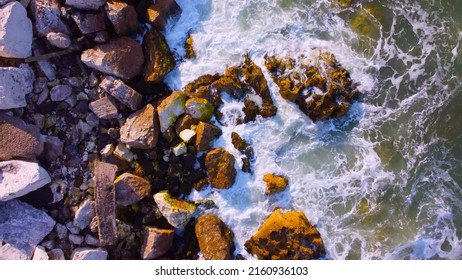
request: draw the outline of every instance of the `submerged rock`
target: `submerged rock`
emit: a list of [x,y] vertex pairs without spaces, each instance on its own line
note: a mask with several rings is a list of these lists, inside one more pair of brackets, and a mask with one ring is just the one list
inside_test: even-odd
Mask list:
[[186,109],[185,107],[186,97],[184,93],[180,91],[176,91],[162,101],[157,108],[159,118],[160,126],[160,130],[163,134],[170,126],[174,124],[179,116],[185,113]]
[[159,210],[169,223],[171,225],[177,228],[184,228],[191,218],[194,213],[196,209],[195,205],[184,200],[180,200],[172,197],[166,192],[160,192],[154,195],[154,199],[159,209]]
[[149,194],[151,190],[151,186],[150,182],[141,177],[128,173],[124,173],[117,178],[114,182],[115,186],[116,204],[118,206],[128,206],[138,202]]
[[159,132],[159,126],[157,114],[155,109],[150,103],[142,109],[134,113],[128,117],[125,123],[120,130],[120,141],[132,147],[138,149],[150,149],[154,148],[157,144]]
[[325,251],[322,239],[320,233],[309,222],[303,212],[291,211],[284,212],[279,208],[270,215],[257,232],[250,240],[246,241],[245,246],[248,251],[259,259],[264,260],[309,260],[324,257]]
[[157,83],[162,81],[167,74],[173,70],[175,66],[175,62],[174,58],[164,37],[160,32],[153,28],[148,31],[148,32],[145,36],[143,43],[144,54],[146,62],[144,69],[144,77],[145,81],[153,83]]
[[4,113],[0,113],[0,161],[9,160],[16,157],[29,158],[34,158],[41,154],[43,148],[41,144],[40,135],[40,129],[38,126],[25,124],[20,118],[12,117]]
[[207,153],[205,163],[210,182],[213,187],[222,189],[223,188],[227,189],[231,187],[234,183],[237,172],[234,166],[235,164],[235,160],[234,156],[225,150],[221,148],[217,148]]
[[26,9],[18,2],[12,2],[0,8],[0,57],[26,58],[32,55],[32,41],[33,37],[32,28],[32,23],[28,18]]
[[268,195],[276,193],[285,190],[288,185],[288,179],[282,176],[280,176],[273,174],[265,174],[263,179],[266,184],[266,194]]
[[30,67],[26,64],[22,64],[19,68],[13,67],[0,67],[0,110],[5,110],[24,107],[27,105],[25,99],[27,94],[31,93],[33,89],[34,73]]
[[43,239],[47,235],[52,231],[56,222],[44,212],[34,208],[31,206],[18,200],[11,200],[4,203],[0,203],[0,241],[0,260],[26,260],[31,259],[36,247]]
[[0,162],[0,201],[6,201],[23,196],[42,187],[51,182],[51,179],[47,171],[34,162],[30,162],[15,160],[7,161]]
[[276,57],[265,57],[266,61],[266,66],[271,73],[274,81],[279,86],[282,97],[297,104],[302,111],[314,121],[320,121],[332,118],[340,117],[347,113],[353,101],[358,98],[358,93],[348,71],[343,68],[337,61],[334,55],[322,51],[316,61],[307,60],[305,57],[301,57],[296,61],[292,59],[283,59]]
[[90,67],[107,74],[116,76],[127,81],[140,73],[144,60],[143,52],[141,46],[133,39],[126,37],[121,37],[116,39],[115,39],[106,44],[96,46],[83,52],[81,56],[81,61]]
[[234,242],[233,240],[234,236],[231,230],[214,214],[200,216],[196,222],[195,231],[199,244],[200,249],[207,260],[231,260],[234,249]]
[[141,251],[141,258],[145,260],[151,260],[160,257],[169,251],[173,244],[174,232],[173,230],[161,229],[151,227],[147,227],[144,236],[143,243]]

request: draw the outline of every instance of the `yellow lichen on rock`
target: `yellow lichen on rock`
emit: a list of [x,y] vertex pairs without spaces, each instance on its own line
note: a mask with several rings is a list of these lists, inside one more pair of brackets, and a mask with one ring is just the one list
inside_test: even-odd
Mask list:
[[263,179],[266,184],[266,194],[268,195],[276,193],[285,190],[288,185],[288,179],[284,177],[272,174],[266,174]]

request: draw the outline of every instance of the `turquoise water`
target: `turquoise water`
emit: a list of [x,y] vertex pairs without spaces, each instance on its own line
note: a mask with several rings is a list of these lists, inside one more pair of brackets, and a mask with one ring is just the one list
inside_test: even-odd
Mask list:
[[[192,193],[191,198],[212,198],[220,206],[216,212],[235,232],[238,253],[246,254],[243,244],[257,229],[266,216],[276,207],[302,210],[313,224],[317,225],[324,239],[329,259],[462,259],[462,253],[462,106],[461,80],[462,76],[462,1],[354,1],[351,6],[342,7],[334,1],[246,0],[195,1],[177,0],[183,10],[182,18],[167,33],[167,41],[178,57],[184,56],[183,41],[190,30],[198,57],[194,60],[183,60],[167,80],[172,89],[180,89],[199,75],[225,71],[226,67],[239,64],[244,53],[249,52],[252,59],[263,68],[265,53],[282,56],[314,55],[319,48],[332,52],[351,73],[363,94],[361,103],[355,104],[345,118],[314,124],[294,106],[281,98],[275,85],[265,70],[273,98],[280,110],[274,118],[236,126],[232,118],[240,104],[225,103],[224,108],[230,120],[227,127],[223,127],[224,135],[215,145],[224,146],[238,156],[230,142],[230,132],[237,131],[253,145],[257,157],[254,175],[239,173],[236,184],[229,190],[208,190]],[[270,197],[264,195],[263,175],[268,172],[285,173],[290,179],[290,188],[283,193]]]

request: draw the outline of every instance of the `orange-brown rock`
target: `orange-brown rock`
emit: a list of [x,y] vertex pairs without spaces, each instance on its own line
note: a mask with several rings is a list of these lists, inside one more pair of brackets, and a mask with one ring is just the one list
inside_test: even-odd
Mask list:
[[205,163],[210,182],[213,187],[223,189],[223,188],[228,189],[234,184],[237,172],[234,166],[235,162],[234,156],[225,150],[221,148],[217,148],[207,153]]
[[141,252],[141,258],[145,260],[151,260],[160,257],[169,251],[173,243],[174,234],[173,230],[160,229],[151,227],[147,227],[145,233],[142,247]]
[[151,190],[151,186],[150,182],[141,177],[128,173],[124,173],[117,178],[114,182],[115,188],[116,206],[128,206],[133,204],[139,201],[145,197],[149,194]]
[[220,218],[212,214],[200,216],[196,222],[195,231],[199,244],[200,249],[207,260],[227,260],[231,259],[234,249],[234,244],[233,240],[234,236],[232,232]]
[[211,146],[211,144],[220,134],[221,136],[221,130],[217,127],[207,123],[201,122],[197,125],[196,132],[196,141],[195,145],[197,152],[209,150]]
[[358,96],[358,92],[350,77],[349,72],[343,68],[332,54],[325,52],[321,52],[319,56],[311,62],[302,56],[295,60],[291,58],[283,59],[274,56],[270,57],[266,56],[266,66],[272,75],[273,79],[280,89],[280,93],[282,97],[297,104],[302,111],[314,121],[320,121],[332,118],[336,118],[346,114],[352,103]]
[[182,11],[180,7],[175,0],[160,0],[162,1],[157,1],[153,4],[148,7],[146,15],[146,21],[152,25],[155,29],[160,30],[164,30],[167,22],[170,19],[176,20],[180,16]]
[[276,193],[285,190],[288,185],[288,179],[282,176],[280,176],[273,174],[266,174],[263,179],[266,184],[266,194],[268,195]]
[[194,45],[192,37],[190,33],[185,42],[185,50],[186,52],[185,57],[189,59],[196,58],[196,53],[194,49]]
[[304,260],[317,259],[325,256],[325,250],[321,236],[317,229],[311,225],[303,212],[293,211],[284,212],[279,208],[270,215],[257,232],[250,240],[246,241],[245,246],[248,251],[259,259],[264,260]]
[[146,61],[143,74],[145,81],[155,83],[161,82],[167,74],[173,70],[175,66],[175,61],[173,56],[168,45],[165,40],[164,36],[160,32],[153,28],[148,31],[145,37],[143,43],[144,56]]

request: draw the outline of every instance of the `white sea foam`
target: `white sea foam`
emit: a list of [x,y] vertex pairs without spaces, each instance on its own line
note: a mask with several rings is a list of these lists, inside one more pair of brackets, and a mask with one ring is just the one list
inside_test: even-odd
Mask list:
[[[261,66],[268,81],[271,94],[279,110],[277,115],[269,119],[259,119],[252,123],[236,125],[242,105],[226,98],[223,109],[227,126],[222,126],[223,136],[213,145],[225,148],[237,158],[236,168],[240,170],[242,163],[240,154],[231,144],[231,132],[236,131],[253,146],[256,159],[252,166],[253,175],[239,171],[234,186],[228,190],[209,189],[191,194],[190,199],[212,198],[220,209],[214,210],[235,233],[237,252],[250,258],[244,247],[245,241],[253,235],[266,217],[275,207],[302,210],[322,234],[329,257],[334,259],[357,258],[369,259],[380,258],[462,258],[462,247],[454,215],[461,219],[460,210],[455,210],[454,205],[461,205],[459,188],[444,167],[445,152],[438,138],[427,139],[429,134],[426,128],[435,111],[445,104],[452,91],[444,85],[447,72],[459,45],[450,46],[448,58],[442,58],[443,52],[436,44],[438,34],[444,34],[446,29],[414,1],[390,4],[383,10],[389,10],[393,16],[388,27],[380,27],[381,38],[371,43],[373,55],[350,47],[363,38],[351,30],[339,7],[333,6],[326,1],[256,1],[246,0],[222,1],[200,0],[177,0],[184,12],[176,25],[168,27],[167,40],[179,59],[179,67],[165,79],[172,89],[179,89],[203,74],[223,73],[226,67],[240,64],[243,54],[248,52],[257,65]],[[292,104],[281,98],[277,88],[264,66],[264,53],[295,56],[300,54],[313,55],[315,48],[331,51],[350,72],[364,94],[364,103],[356,103],[345,118],[315,124]],[[262,177],[267,173],[280,173],[289,177],[290,183],[288,190],[272,196],[266,196]],[[182,60],[184,39],[191,32],[198,58],[190,60]],[[416,35],[415,45],[406,47],[400,35],[405,32]],[[360,8],[359,4],[342,12]],[[389,68],[390,74],[378,75]]]

